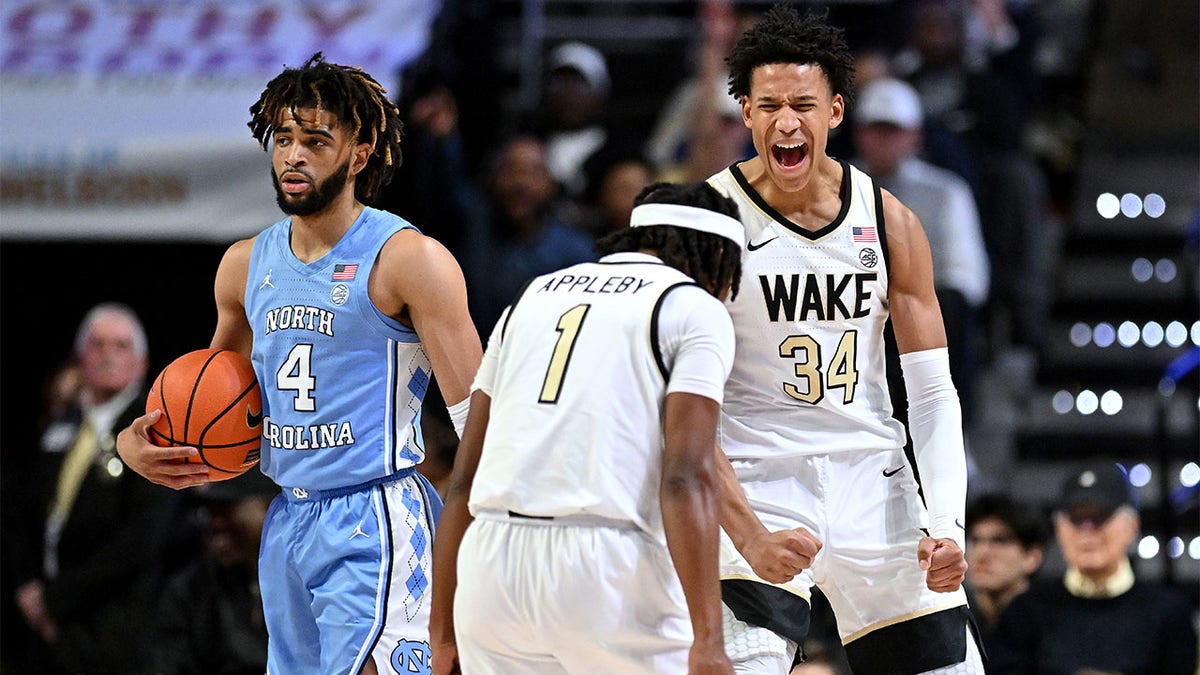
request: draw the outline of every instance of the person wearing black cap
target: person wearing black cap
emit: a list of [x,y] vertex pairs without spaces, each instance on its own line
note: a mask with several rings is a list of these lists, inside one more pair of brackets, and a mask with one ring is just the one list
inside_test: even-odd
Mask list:
[[1114,463],[1102,462],[1088,466],[1070,476],[1064,484],[1054,517],[1054,531],[1068,569],[1063,577],[1036,583],[1025,593],[1014,599],[1001,615],[995,641],[990,647],[989,675],[1093,672],[1156,675],[1195,674],[1198,660],[1197,642],[1188,601],[1175,591],[1136,579],[1127,554],[1137,535],[1140,522],[1133,495],[1123,469]]

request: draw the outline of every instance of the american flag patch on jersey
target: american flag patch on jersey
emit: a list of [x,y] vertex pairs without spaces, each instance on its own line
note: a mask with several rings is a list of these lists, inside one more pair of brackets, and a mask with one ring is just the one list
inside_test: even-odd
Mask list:
[[337,281],[349,281],[354,279],[358,268],[358,264],[336,264],[332,276],[332,280]]
[[855,242],[873,242],[877,241],[876,228],[873,226],[865,226],[861,227],[852,227],[852,240]]

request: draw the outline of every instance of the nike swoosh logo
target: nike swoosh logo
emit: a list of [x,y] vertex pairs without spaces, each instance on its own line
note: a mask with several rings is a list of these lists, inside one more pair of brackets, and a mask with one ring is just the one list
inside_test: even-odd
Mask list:
[[749,242],[747,245],[747,249],[750,251],[755,251],[763,247],[777,239],[777,236],[757,244],[753,242]]
[[905,465],[901,465],[900,467],[893,469],[883,469],[882,473],[884,477],[891,477],[905,468]]
[[257,413],[252,412],[249,406],[246,407],[246,423],[249,428],[254,428],[259,427],[263,419],[263,414],[261,410]]
[[965,526],[961,523],[959,519],[955,518],[955,525],[957,526],[965,531]]

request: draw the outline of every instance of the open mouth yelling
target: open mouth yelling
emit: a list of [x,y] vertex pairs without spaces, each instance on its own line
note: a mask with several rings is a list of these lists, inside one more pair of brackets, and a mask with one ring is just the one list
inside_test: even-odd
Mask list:
[[809,148],[807,144],[802,142],[794,142],[792,143],[778,143],[773,145],[771,149],[773,159],[780,166],[785,169],[794,169],[804,162],[808,155]]

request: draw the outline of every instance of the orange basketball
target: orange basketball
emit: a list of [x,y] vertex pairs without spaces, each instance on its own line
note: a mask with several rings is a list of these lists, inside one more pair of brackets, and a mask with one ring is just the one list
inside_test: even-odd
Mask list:
[[258,463],[260,454],[262,414],[261,392],[250,360],[233,350],[201,349],[181,356],[166,367],[154,381],[146,402],[147,412],[157,409],[163,411],[159,420],[148,428],[150,440],[158,446],[190,446],[199,449],[199,461],[210,467],[210,480],[224,480],[241,474]]

